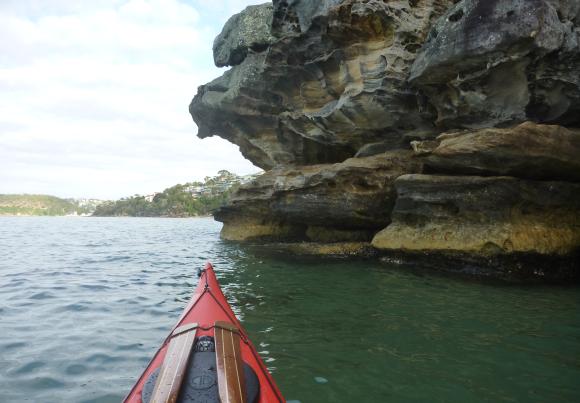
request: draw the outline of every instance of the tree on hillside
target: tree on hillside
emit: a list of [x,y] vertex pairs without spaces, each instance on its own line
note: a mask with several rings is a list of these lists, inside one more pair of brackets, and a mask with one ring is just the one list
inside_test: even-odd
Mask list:
[[[113,202],[102,204],[96,208],[94,216],[157,216],[180,217],[206,215],[225,204],[233,191],[239,185],[240,177],[226,170],[220,170],[217,176],[211,177],[206,177],[204,182],[191,182],[182,185],[178,184],[168,188],[154,196],[150,203],[144,196],[136,195]],[[194,188],[203,188],[205,192],[201,194],[194,192]]]

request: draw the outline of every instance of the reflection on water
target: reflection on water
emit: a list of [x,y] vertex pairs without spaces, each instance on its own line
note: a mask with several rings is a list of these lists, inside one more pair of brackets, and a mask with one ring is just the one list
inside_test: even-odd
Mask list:
[[180,314],[196,284],[194,273],[206,260],[212,260],[229,299],[287,398],[308,402],[417,402],[421,401],[468,402],[524,401],[529,402],[575,402],[580,398],[580,288],[491,285],[416,272],[411,273],[374,262],[321,261],[291,258],[259,248],[242,248],[218,240],[219,225],[210,219],[0,218],[0,402],[118,402],[129,389]]

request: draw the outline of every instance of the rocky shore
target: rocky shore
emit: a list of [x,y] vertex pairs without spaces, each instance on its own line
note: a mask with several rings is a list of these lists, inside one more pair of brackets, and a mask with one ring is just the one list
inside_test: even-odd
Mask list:
[[214,43],[214,60],[217,66],[232,66],[220,77],[200,87],[189,108],[202,138],[217,135],[237,145],[244,156],[267,171],[253,182],[242,186],[215,218],[224,223],[222,238],[233,241],[278,242],[296,253],[379,256],[389,260],[426,259],[434,268],[504,278],[551,280],[579,280],[580,266],[580,2],[570,0],[323,0],[278,0],[250,7],[228,21]]

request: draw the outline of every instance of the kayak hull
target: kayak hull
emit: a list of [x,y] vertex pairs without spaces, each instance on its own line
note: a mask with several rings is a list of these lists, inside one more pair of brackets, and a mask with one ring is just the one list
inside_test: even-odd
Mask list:
[[[178,321],[169,334],[170,336],[176,328],[186,325],[197,323],[197,330],[196,337],[207,336],[214,336],[216,322],[228,322],[232,324],[238,329],[240,336],[240,348],[243,361],[256,373],[260,386],[260,392],[257,402],[262,403],[285,402],[271,375],[265,366],[248,336],[233,312],[222,292],[211,264],[207,263],[202,273],[197,287],[192,297]],[[161,366],[166,355],[170,337],[168,336],[159,349],[124,401],[126,403],[142,403],[142,394],[145,384],[154,371]]]

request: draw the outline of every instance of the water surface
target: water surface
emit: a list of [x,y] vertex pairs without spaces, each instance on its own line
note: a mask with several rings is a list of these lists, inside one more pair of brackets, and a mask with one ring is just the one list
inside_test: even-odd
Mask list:
[[287,398],[306,402],[580,402],[580,288],[494,285],[397,268],[370,261],[321,261],[291,258],[256,248],[244,248],[218,240],[220,225],[211,219],[0,217],[0,402],[120,402],[180,314],[196,284],[194,273],[207,259],[213,261],[226,294]]

